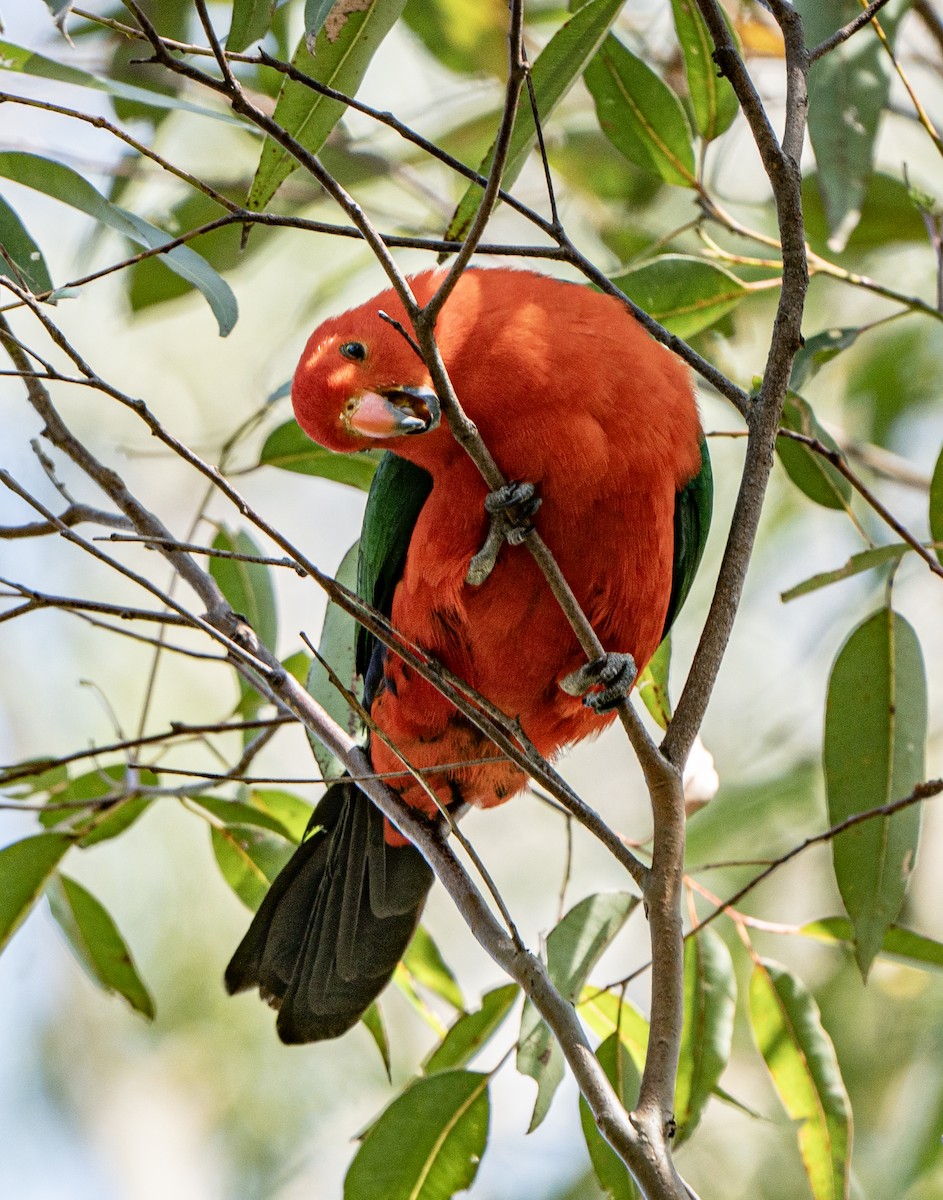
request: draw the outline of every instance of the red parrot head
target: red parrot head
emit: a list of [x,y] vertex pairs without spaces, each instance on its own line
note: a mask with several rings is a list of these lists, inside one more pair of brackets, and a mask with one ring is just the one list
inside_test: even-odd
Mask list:
[[439,425],[440,407],[424,363],[401,331],[379,314],[392,312],[398,321],[406,320],[394,293],[388,292],[353,310],[324,322],[309,338],[293,378],[292,401],[298,423],[313,440],[334,451],[352,451],[385,446],[401,437],[425,433]]

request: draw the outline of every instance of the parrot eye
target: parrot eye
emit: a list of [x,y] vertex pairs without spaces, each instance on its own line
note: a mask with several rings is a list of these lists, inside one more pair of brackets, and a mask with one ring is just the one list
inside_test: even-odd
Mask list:
[[340,347],[340,352],[343,357],[349,360],[357,362],[363,362],[367,354],[367,349],[363,343],[354,341],[344,343]]

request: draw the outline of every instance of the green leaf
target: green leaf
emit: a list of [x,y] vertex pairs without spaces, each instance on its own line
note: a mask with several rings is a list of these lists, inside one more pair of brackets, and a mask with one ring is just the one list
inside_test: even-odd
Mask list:
[[50,883],[47,893],[53,915],[69,942],[79,962],[92,980],[107,991],[120,995],[138,1012],[150,1020],[155,1016],[154,1002],[139,974],[124,940],[111,917],[98,900],[73,879],[58,873]]
[[888,563],[899,562],[902,557],[913,550],[907,543],[894,543],[889,545],[872,548],[852,555],[842,567],[817,574],[794,586],[781,594],[782,601],[787,602],[821,588],[846,579]]
[[730,127],[739,110],[739,103],[728,79],[720,75],[712,56],[714,48],[710,34],[694,0],[671,0],[676,31],[683,56],[691,104],[698,129],[705,141],[711,141]]
[[[884,935],[880,953],[921,968],[930,967],[943,969],[943,943],[901,926],[891,924]],[[801,934],[824,942],[854,942],[854,929],[850,921],[842,917],[832,917],[806,924],[800,930]]]
[[581,994],[577,1005],[581,1017],[595,1034],[604,1040],[616,1032],[640,1073],[643,1069],[647,1051],[649,1032],[649,1023],[640,1011],[629,1001],[624,999],[614,991],[603,991],[588,985]]
[[127,84],[113,78],[101,78],[80,69],[57,62],[31,50],[0,39],[0,69],[29,75],[105,92],[117,98],[163,109],[177,109],[239,125],[244,124],[228,112],[212,110],[160,92]]
[[692,188],[696,182],[695,163],[690,128],[681,102],[664,81],[641,59],[610,34],[584,73],[584,79],[595,103],[600,127],[618,150],[634,164],[659,176],[667,183]]
[[795,1125],[801,1156],[815,1200],[847,1200],[850,1186],[851,1111],[832,1043],[823,1027],[815,1001],[802,984],[779,965],[765,959],[756,963],[750,983],[750,1015],[753,1032],[783,1106]]
[[684,1022],[676,1089],[675,1112],[678,1128],[676,1146],[688,1139],[694,1131],[730,1057],[736,1001],[736,984],[731,956],[723,940],[709,927],[686,939],[684,955]]
[[725,269],[701,259],[682,255],[666,254],[653,261],[614,278],[613,282],[632,300],[672,332],[686,339],[714,324],[731,311],[750,293],[747,286]]
[[[622,0],[590,0],[557,30],[531,66],[531,78],[542,127],[546,129],[551,113],[584,71],[622,6]],[[529,101],[525,94],[516,114],[502,181],[504,189],[510,188],[519,175],[536,140],[536,129]],[[471,226],[481,201],[482,189],[476,184],[471,184],[463,196],[450,222],[445,237],[449,241],[463,238]],[[487,176],[493,164],[495,147],[493,143],[479,168],[479,174]]]
[[[924,666],[919,642],[911,626],[890,608],[883,608],[857,627],[843,645],[833,667],[828,687],[823,754],[830,824],[837,824],[849,816],[906,797],[924,777],[924,752],[927,730],[927,699]],[[918,842],[921,809],[915,804],[895,814],[862,822],[834,839],[832,846],[835,873],[845,907],[854,925],[856,958],[863,977],[880,949],[887,929],[901,909]]]
[[4,881],[0,893],[0,951],[6,945],[10,938],[31,910],[63,856],[72,844],[72,839],[63,833],[41,833],[11,844],[0,850],[0,880]]
[[[79,174],[63,164],[24,151],[0,151],[0,175],[45,194],[83,212],[140,246],[153,249],[172,240],[166,233],[132,213],[112,204]],[[225,336],[231,331],[238,317],[238,308],[234,294],[219,274],[199,255],[187,246],[179,246],[162,256],[166,265],[186,279],[202,292],[217,319],[220,335]]]
[[267,789],[253,789],[249,796],[249,804],[274,818],[287,832],[287,836],[296,844],[300,842],[309,823],[313,809],[313,805],[293,794],[279,790]]
[[[784,436],[778,436],[776,444],[776,451],[790,479],[808,498],[825,507],[846,511],[851,502],[852,490],[850,482],[823,457],[806,445]],[[830,450],[839,451],[837,443],[818,422],[812,409],[802,397],[790,393],[785,402],[781,423],[782,427],[818,440]]]
[[937,460],[932,477],[929,496],[929,520],[931,539],[938,544],[936,550],[937,557],[943,565],[943,447]]
[[505,0],[409,0],[403,14],[403,21],[421,40],[426,50],[448,69],[458,73],[477,74],[483,71],[502,78],[507,69],[507,5]]
[[636,691],[642,699],[653,718],[662,729],[666,729],[672,712],[668,688],[668,682],[671,654],[671,636],[669,633],[663,640],[636,683]]
[[229,32],[226,42],[226,49],[231,52],[242,52],[251,44],[265,37],[270,27],[274,6],[274,0],[233,0],[233,14]]
[[[356,654],[357,623],[354,617],[330,600],[327,605],[318,651],[345,686],[362,700],[363,683],[357,675]],[[354,738],[362,733],[362,721],[336,686],[322,663],[315,658],[311,661],[305,688],[334,720]],[[337,779],[344,773],[344,765],[314,737],[309,734],[310,743],[324,780]],[[351,590],[356,590],[359,542],[356,542],[345,555],[336,573],[336,581]]]
[[254,826],[234,825],[221,828],[211,827],[211,844],[220,870],[225,880],[246,906],[254,911],[261,903],[271,883],[290,858],[295,848],[291,842],[266,832]]
[[[337,0],[305,0],[304,22],[306,41],[310,50],[314,55],[316,40]],[[340,14],[339,20],[344,23],[356,6],[352,3],[340,3],[338,7]]]
[[53,285],[44,256],[16,213],[4,199],[0,196],[0,274],[11,278],[34,294],[52,291]]
[[378,1049],[384,1066],[388,1081],[392,1084],[391,1055],[389,1040],[386,1028],[379,1005],[374,1001],[368,1008],[361,1019]]
[[414,982],[429,990],[459,1011],[464,1011],[464,1000],[454,974],[444,961],[436,944],[424,926],[419,925],[401,962],[412,977]]
[[[136,793],[136,786],[155,786],[159,778],[147,768],[130,767],[126,764],[115,764],[108,767],[95,769],[69,781],[67,785],[50,792],[50,799],[58,806],[42,812],[39,819],[45,827],[67,828],[83,848],[108,840],[124,832],[150,807],[150,798]],[[75,803],[75,808],[58,808],[63,803]]]
[[292,419],[279,426],[267,437],[260,453],[258,466],[269,465],[289,471],[326,478],[367,491],[382,455],[381,452],[340,453],[328,450],[314,443]]
[[[402,12],[406,0],[346,0],[347,19],[338,27],[329,23],[318,35],[314,55],[309,52],[303,36],[292,59],[292,65],[318,82],[350,96],[354,96],[377,49]],[[309,153],[316,155],[345,111],[346,105],[311,90],[303,84],[286,77],[280,90],[273,119]],[[298,166],[297,160],[279,143],[267,136],[246,203],[250,209],[259,210],[266,206],[282,184]]]
[[[880,118],[888,100],[892,67],[890,59],[872,29],[865,29],[816,61],[809,72],[809,133],[816,160],[830,236],[829,247],[841,251],[858,222],[873,167],[875,141]],[[797,0],[796,6],[803,19],[806,44],[813,47],[861,12],[857,0]],[[880,22],[892,46],[906,4],[890,3],[880,13]]]
[[473,1183],[487,1142],[490,1110],[488,1092],[489,1075],[449,1070],[418,1080],[393,1101],[368,1131],[348,1171],[344,1186],[344,1200],[447,1200]]
[[[912,202],[906,184],[901,180],[876,171],[870,178],[859,222],[849,239],[844,251],[849,254],[859,254],[905,242],[926,243],[927,231],[920,214]],[[802,184],[802,204],[807,236],[813,248],[820,252],[827,251],[829,233],[818,175],[814,173],[805,177]]]
[[[547,964],[550,977],[566,1000],[575,1002],[592,969],[604,951],[621,929],[639,901],[628,893],[598,893],[585,898],[572,908],[549,934],[547,940]],[[565,1070],[562,1051],[535,1007],[528,1001],[524,1005],[517,1058],[517,1069],[538,1082],[538,1095],[528,1132],[533,1131],[544,1119]]]
[[449,1029],[445,1037],[426,1059],[423,1065],[423,1072],[428,1075],[442,1071],[465,1066],[489,1040],[505,1020],[519,993],[517,984],[509,984],[486,993],[478,1010],[460,1015]]
[[[600,1133],[585,1100],[581,1095],[579,1105],[581,1126],[596,1178],[604,1193],[613,1200],[639,1200],[640,1194],[626,1165]],[[632,1110],[637,1102],[640,1083],[640,1073],[624,1045],[614,1032],[599,1047],[595,1055],[627,1112]]]
[[[246,619],[262,643],[273,652],[277,642],[277,609],[270,568],[265,564],[212,556],[209,571],[234,611]],[[213,549],[255,557],[261,557],[261,550],[248,533],[243,530],[233,531],[223,525],[213,540]]]
[[287,828],[275,817],[260,807],[240,801],[205,795],[189,798],[189,803],[202,809],[225,825],[241,825],[254,827],[274,833],[288,841],[295,840]]
[[844,350],[854,345],[861,331],[861,327],[834,327],[822,331],[805,340],[794,359],[789,386],[792,391],[799,391],[819,370]]

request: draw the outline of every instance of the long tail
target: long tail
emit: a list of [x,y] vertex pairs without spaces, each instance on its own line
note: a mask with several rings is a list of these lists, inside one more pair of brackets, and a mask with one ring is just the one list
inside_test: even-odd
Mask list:
[[284,1043],[301,1043],[337,1037],[353,1026],[388,983],[414,932],[434,875],[414,846],[389,847],[384,840],[384,817],[350,779],[342,779],[330,787],[314,812],[305,839],[273,883],[224,973],[229,994],[254,987],[278,1011],[277,1032]]

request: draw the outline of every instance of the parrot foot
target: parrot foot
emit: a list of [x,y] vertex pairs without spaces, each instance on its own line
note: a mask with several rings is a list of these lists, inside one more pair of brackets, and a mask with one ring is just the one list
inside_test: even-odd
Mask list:
[[571,696],[582,696],[584,705],[599,713],[606,713],[617,707],[629,694],[638,674],[635,662],[631,655],[611,652],[580,667],[560,680],[560,687]]
[[488,534],[482,547],[471,559],[465,581],[472,586],[481,586],[493,571],[503,544],[520,545],[533,531],[532,518],[541,504],[534,485],[530,483],[513,481],[505,485],[488,495],[485,500],[485,507],[490,519]]

